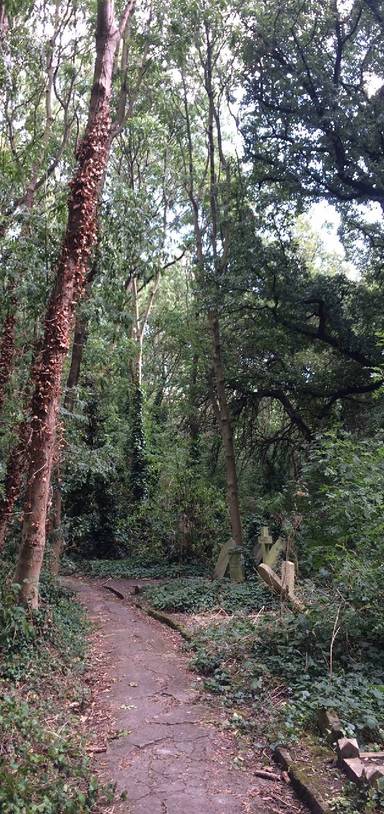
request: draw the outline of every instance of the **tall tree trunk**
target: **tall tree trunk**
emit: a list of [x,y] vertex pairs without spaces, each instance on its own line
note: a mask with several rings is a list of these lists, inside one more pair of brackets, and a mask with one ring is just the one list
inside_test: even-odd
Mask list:
[[3,325],[0,343],[0,416],[2,410],[6,394],[8,383],[12,374],[15,354],[15,350],[16,300],[15,296],[11,294],[9,301],[7,313]]
[[194,352],[192,359],[191,374],[189,386],[188,401],[188,424],[190,440],[189,455],[190,465],[195,466],[200,458],[200,446],[199,442],[200,436],[200,426],[197,402],[197,383],[199,358],[198,353]]
[[[50,548],[50,570],[53,576],[57,576],[59,572],[61,555],[64,548],[64,541],[62,529],[62,496],[60,476],[60,449],[57,449],[57,462],[52,480],[52,498],[49,529],[49,533],[52,539],[52,544]],[[77,312],[75,323],[71,360],[63,403],[63,408],[69,412],[73,411],[76,398],[76,389],[79,382],[83,353],[86,341],[87,331],[87,325],[85,317]]]
[[45,323],[43,347],[39,368],[33,383],[30,451],[21,546],[15,574],[16,582],[21,585],[19,602],[38,608],[38,587],[45,546],[46,517],[55,443],[56,424],[60,398],[63,363],[67,352],[74,309],[84,286],[89,259],[97,238],[97,211],[100,189],[104,179],[111,141],[110,102],[113,66],[117,47],[133,8],[133,2],[129,2],[124,11],[120,26],[115,24],[113,0],[99,0],[97,13],[96,58],[87,127],[78,152],[78,168],[70,184],[71,190],[68,205],[68,220],[60,258],[57,269],[55,285],[48,305]]
[[227,497],[230,516],[233,540],[238,545],[242,545],[242,530],[239,503],[237,471],[231,417],[226,395],[224,371],[222,356],[219,321],[215,311],[210,311],[208,317],[212,341],[214,375],[218,408],[217,413],[225,457],[227,488]]
[[[211,240],[215,278],[213,282],[215,299],[220,294],[217,280],[226,266],[226,258],[228,250],[228,233],[224,231],[220,222],[220,207],[218,199],[218,182],[215,159],[216,149],[214,135],[214,126],[216,125],[217,146],[220,166],[225,172],[227,168],[222,149],[221,131],[219,114],[215,107],[212,72],[213,68],[212,51],[213,47],[209,23],[205,21],[206,44],[205,85],[209,103],[208,116],[208,153],[210,184]],[[235,452],[231,416],[226,395],[224,367],[222,355],[219,318],[217,308],[210,308],[208,312],[208,320],[212,341],[212,357],[219,411],[220,425],[226,465],[227,493],[233,540],[237,546],[242,544],[242,533]],[[219,236],[223,247],[220,257],[218,251],[218,238]]]
[[9,27],[9,23],[4,0],[0,0],[0,41],[4,38],[7,33]]
[[[54,11],[54,32],[47,45],[46,70],[47,80],[45,94],[45,121],[40,150],[32,165],[30,176],[19,201],[28,213],[34,208],[37,187],[39,183],[38,177],[41,172],[47,146],[50,136],[53,122],[52,105],[54,78],[54,50],[60,27],[59,12],[61,0],[55,0]],[[18,428],[16,441],[12,446],[8,458],[3,497],[0,501],[0,550],[4,547],[9,521],[16,501],[19,495],[20,489],[28,463],[28,450],[26,444],[29,434],[28,422],[23,419]],[[8,285],[9,308],[3,326],[0,347],[0,415],[4,404],[7,386],[12,375],[15,357],[15,346],[18,302],[15,280]],[[8,22],[3,4],[0,0],[0,40],[8,31]],[[24,240],[31,231],[27,219],[22,226],[20,235]],[[61,150],[65,145],[68,133],[67,110],[65,115],[64,132]],[[8,219],[0,227],[1,238],[7,233]]]
[[[242,545],[242,528],[238,490],[237,471],[231,417],[226,394],[224,369],[221,346],[219,316],[216,308],[210,308],[208,312],[208,322],[212,345],[212,358],[217,400],[215,404],[215,411],[225,454],[227,490],[227,501],[231,524],[232,538],[237,545]],[[222,257],[218,256],[219,210],[217,198],[217,180],[215,166],[214,122],[218,130],[219,160],[224,163],[221,146],[221,135],[219,129],[219,120],[215,110],[212,83],[212,45],[208,25],[206,25],[207,51],[207,59],[204,68],[205,86],[209,102],[207,129],[208,139],[209,190],[211,221],[211,244],[215,276],[225,267],[227,250],[228,235],[220,235],[223,246]],[[187,89],[183,75],[184,109],[187,133],[188,153],[188,168],[189,182],[187,191],[190,199],[195,238],[197,264],[201,274],[205,264],[202,232],[199,217],[199,203],[195,193],[193,151],[193,147]],[[217,299],[217,282],[213,281],[215,299]]]

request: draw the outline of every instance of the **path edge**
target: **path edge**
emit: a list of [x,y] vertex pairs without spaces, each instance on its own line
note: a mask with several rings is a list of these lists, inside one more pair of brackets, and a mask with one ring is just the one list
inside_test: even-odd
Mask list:
[[313,814],[329,814],[330,811],[329,804],[322,799],[316,786],[307,775],[308,766],[304,763],[294,761],[289,751],[285,748],[281,746],[276,746],[273,752],[274,759],[288,774],[293,788],[297,795],[303,802],[307,804]]

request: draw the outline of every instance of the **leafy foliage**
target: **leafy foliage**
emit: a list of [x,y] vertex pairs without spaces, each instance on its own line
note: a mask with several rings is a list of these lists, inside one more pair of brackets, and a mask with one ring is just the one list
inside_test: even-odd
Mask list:
[[86,814],[93,811],[101,790],[96,780],[90,773],[89,762],[76,718],[69,708],[70,704],[80,709],[87,700],[87,693],[81,677],[85,669],[86,646],[85,637],[88,628],[83,611],[66,590],[56,588],[49,578],[44,579],[42,587],[43,602],[40,611],[32,616],[27,611],[13,603],[17,586],[12,585],[6,575],[9,565],[4,565],[1,570],[2,581],[0,611],[1,632],[0,643],[1,656],[0,683],[1,690],[0,719],[1,758],[0,763],[0,809],[5,814],[56,814]]
[[237,585],[226,581],[216,581],[200,579],[181,579],[176,581],[167,582],[155,587],[150,587],[145,590],[145,596],[153,607],[163,610],[179,611],[187,613],[205,612],[215,609],[233,613],[238,611],[249,612],[276,605],[276,600],[260,581],[256,580]]
[[[360,742],[382,744],[384,740],[382,724],[384,710],[383,663],[383,645],[381,621],[377,603],[372,609],[377,625],[371,617],[365,626],[360,591],[355,584],[356,594],[351,588],[345,594],[343,607],[337,606],[331,596],[325,593],[322,601],[313,601],[306,612],[294,614],[286,611],[282,616],[266,612],[255,622],[242,617],[215,624],[195,634],[194,647],[197,654],[193,661],[196,669],[209,676],[207,686],[214,691],[223,693],[228,704],[248,703],[256,720],[259,699],[273,700],[275,692],[284,702],[273,725],[268,720],[268,727],[277,741],[298,737],[300,730],[309,728],[315,731],[318,712],[322,708],[336,709],[348,735],[357,735]],[[334,642],[335,618],[338,626]],[[370,584],[371,574],[367,574],[367,584]],[[309,585],[306,598],[310,600]]]
[[314,445],[303,469],[303,481],[308,483],[308,494],[300,500],[305,518],[301,540],[304,567],[313,570],[338,568],[351,550],[367,562],[381,561],[383,528],[384,447],[381,433],[369,438],[357,439],[346,433],[329,433],[320,439],[318,444]]

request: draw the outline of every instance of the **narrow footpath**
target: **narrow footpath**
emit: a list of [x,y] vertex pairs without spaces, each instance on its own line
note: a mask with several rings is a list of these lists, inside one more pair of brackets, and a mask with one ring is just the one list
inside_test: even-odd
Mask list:
[[102,680],[95,684],[93,710],[87,722],[96,743],[105,742],[99,753],[97,747],[92,748],[94,767],[102,782],[116,783],[117,800],[109,810],[113,814],[284,814],[297,814],[306,811],[285,783],[257,778],[252,771],[252,753],[239,761],[239,745],[230,733],[219,728],[226,717],[212,698],[199,689],[197,677],[188,670],[188,657],[182,653],[180,636],[149,617],[136,607],[129,595],[134,582],[124,581],[126,600],[118,599],[99,584],[90,583],[78,578],[64,578],[63,583],[77,592],[92,621],[97,627],[92,643],[96,655],[95,664],[102,664]]

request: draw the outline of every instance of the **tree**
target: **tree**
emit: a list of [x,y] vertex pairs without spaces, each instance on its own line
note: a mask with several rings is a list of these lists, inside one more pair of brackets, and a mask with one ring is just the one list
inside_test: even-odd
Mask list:
[[263,0],[254,12],[245,13],[244,18],[249,36],[246,44],[245,61],[248,113],[246,117],[245,131],[248,157],[253,163],[257,182],[271,182],[286,188],[294,195],[323,198],[346,205],[353,203],[378,204],[384,210],[383,139],[383,89],[375,90],[374,81],[383,72],[382,18],[377,4],[358,0],[347,6],[337,0],[329,0],[320,6],[315,2],[300,3],[292,0],[283,6],[273,0]]
[[38,608],[38,584],[45,544],[46,518],[55,439],[56,424],[60,397],[63,362],[67,351],[74,307],[83,289],[88,264],[96,239],[96,218],[101,186],[104,180],[110,145],[110,100],[112,88],[112,74],[115,54],[133,8],[131,1],[126,7],[119,25],[115,23],[113,0],[99,0],[97,18],[96,45],[96,57],[87,128],[78,150],[78,168],[72,181],[68,207],[68,220],[54,287],[47,310],[42,353],[33,372],[34,393],[32,398],[28,472],[21,545],[16,570],[16,580],[20,585],[20,601]]
[[[227,5],[208,10],[204,7],[194,8],[171,24],[174,37],[172,52],[180,77],[180,87],[174,95],[181,94],[182,104],[180,109],[179,97],[175,100],[178,111],[183,187],[190,211],[194,233],[196,260],[196,279],[202,290],[208,285],[209,293],[205,303],[211,340],[211,358],[213,389],[212,405],[220,427],[225,457],[228,505],[233,540],[237,546],[242,544],[242,535],[234,441],[231,416],[227,398],[219,316],[220,285],[218,281],[225,270],[230,230],[226,217],[226,193],[229,165],[224,154],[221,116],[223,101],[230,92],[233,75],[234,55],[231,51],[223,57],[224,45],[233,44],[236,13]],[[207,134],[206,143],[201,150],[205,132]],[[191,28],[193,32],[192,45],[189,38]],[[190,97],[194,95],[194,104],[191,105]]]

